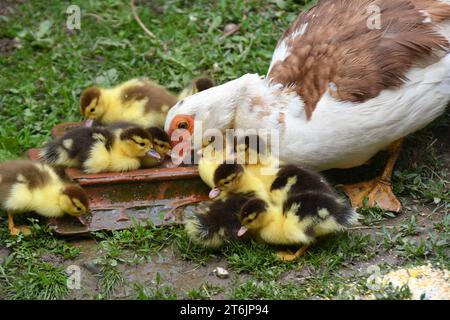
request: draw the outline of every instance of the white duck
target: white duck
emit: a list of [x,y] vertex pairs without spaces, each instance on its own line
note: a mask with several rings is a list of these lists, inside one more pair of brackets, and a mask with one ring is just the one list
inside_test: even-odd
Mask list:
[[391,189],[391,173],[401,145],[402,138],[424,127],[444,112],[450,99],[450,0],[331,0],[321,2],[301,14],[283,35],[277,44],[267,76],[261,77],[255,74],[247,74],[237,79],[186,98],[175,105],[166,117],[165,130],[170,134],[179,127],[194,132],[194,121],[202,121],[202,129],[277,129],[280,137],[280,159],[287,162],[320,170],[335,168],[349,168],[362,165],[380,150],[387,149],[390,155],[384,171],[378,179],[346,187],[345,190],[350,197],[354,206],[361,206],[366,195],[371,205],[376,203],[386,210],[399,211],[401,206]]

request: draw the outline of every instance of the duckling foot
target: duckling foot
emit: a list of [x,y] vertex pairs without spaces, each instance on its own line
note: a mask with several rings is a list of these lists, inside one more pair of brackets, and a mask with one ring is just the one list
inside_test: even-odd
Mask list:
[[[367,206],[371,207],[377,205],[384,210],[394,212],[399,212],[401,208],[401,204],[392,191],[391,184],[389,181],[382,179],[375,179],[375,180],[349,185],[342,186],[344,191],[350,199],[353,207],[359,207],[359,208]],[[364,201],[367,196],[367,202]]]
[[209,196],[201,196],[193,195],[186,198],[172,201],[170,204],[172,207],[172,209],[164,215],[164,221],[168,221],[174,219],[175,219],[175,212],[178,208],[195,203],[197,203],[203,201],[209,200]]
[[29,228],[25,226],[18,226],[20,227],[15,227],[9,228],[10,234],[16,236],[20,234],[29,235],[32,233],[30,229],[31,228]]
[[277,252],[277,256],[282,260],[287,262],[292,261],[304,255],[306,251],[309,246],[307,245],[303,245],[300,249],[295,252],[289,251],[281,251]]

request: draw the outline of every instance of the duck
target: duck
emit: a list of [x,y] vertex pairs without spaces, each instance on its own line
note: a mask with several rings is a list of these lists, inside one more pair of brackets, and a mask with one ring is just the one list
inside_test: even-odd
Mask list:
[[15,227],[14,217],[19,214],[24,212],[33,211],[42,216],[49,218],[60,217],[66,214],[76,217],[79,217],[89,212],[89,200],[85,191],[78,185],[68,180],[66,175],[61,176],[61,171],[47,164],[38,161],[22,160],[13,160],[0,164],[0,207],[7,212],[8,218],[8,227],[11,235],[25,234],[29,234],[30,230],[24,226]]
[[163,128],[166,115],[169,110],[177,101],[177,97],[160,85],[143,77],[141,78],[135,78],[119,84],[111,88],[104,88],[95,86],[86,88],[82,93],[80,99],[80,110],[82,115],[88,119],[87,126],[91,126],[94,120],[99,123],[105,125],[120,121],[132,122],[136,125],[147,127],[151,127],[155,126]]
[[193,242],[206,248],[217,249],[231,241],[239,241],[243,238],[237,236],[238,232],[241,227],[239,216],[240,209],[250,198],[244,195],[232,194],[224,198],[218,199],[203,207],[199,207],[194,216],[188,219],[185,224],[185,229],[188,235]]
[[150,134],[144,129],[140,127],[130,127],[113,131],[99,127],[80,127],[69,131],[62,136],[47,143],[39,152],[40,159],[47,163],[71,167],[80,168],[86,173],[90,174],[104,172],[120,172],[140,169],[141,165],[140,158],[147,156],[160,157],[153,148]]
[[250,231],[263,241],[269,244],[276,245],[299,246],[301,247],[294,252],[288,251],[282,251],[278,252],[278,256],[285,261],[292,261],[298,258],[304,254],[309,246],[320,237],[344,230],[358,222],[358,214],[355,209],[331,195],[313,191],[292,195],[281,205],[277,204],[275,205],[260,198],[255,197],[247,201],[242,207],[239,214],[239,219],[242,225],[238,232],[238,236],[242,236]]
[[[446,0],[350,0],[328,1],[321,0],[309,9],[302,11],[278,40],[266,76],[250,73],[182,99],[173,106],[168,113],[164,128],[169,135],[176,130],[184,128],[189,134],[191,141],[195,140],[194,128],[196,123],[202,123],[202,131],[214,128],[224,133],[227,129],[242,130],[268,130],[276,136],[279,146],[279,156],[281,161],[318,171],[353,168],[364,164],[380,151],[387,150],[388,158],[382,173],[375,179],[342,187],[355,207],[378,206],[387,211],[400,212],[401,204],[392,190],[392,172],[404,138],[427,125],[444,113],[450,98],[450,2]],[[185,129],[185,123],[193,124]],[[173,145],[183,142],[174,140]]]

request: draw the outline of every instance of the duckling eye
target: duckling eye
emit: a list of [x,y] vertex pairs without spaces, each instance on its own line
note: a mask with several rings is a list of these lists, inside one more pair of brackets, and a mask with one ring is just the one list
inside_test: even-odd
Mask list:
[[138,144],[141,145],[139,146],[145,147],[145,143],[142,142]]
[[188,129],[189,125],[188,122],[184,121],[183,121],[179,123],[178,124],[178,129]]
[[95,108],[91,108],[90,111],[90,112],[94,112],[95,110]]

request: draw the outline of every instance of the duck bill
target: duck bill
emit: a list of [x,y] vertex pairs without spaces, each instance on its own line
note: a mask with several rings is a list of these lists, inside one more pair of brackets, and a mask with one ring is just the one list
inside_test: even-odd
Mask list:
[[85,126],[88,127],[92,127],[94,123],[94,120],[93,119],[89,119],[85,121]]
[[244,226],[243,226],[238,230],[238,234],[237,232],[238,237],[240,237],[244,235],[248,230],[249,229]]
[[147,156],[154,158],[158,160],[162,159],[161,158],[160,154],[157,152],[156,151],[156,150],[152,148],[153,149],[151,149],[147,152]]
[[209,193],[209,198],[212,199],[216,198],[220,195],[221,191],[219,188],[213,188]]

